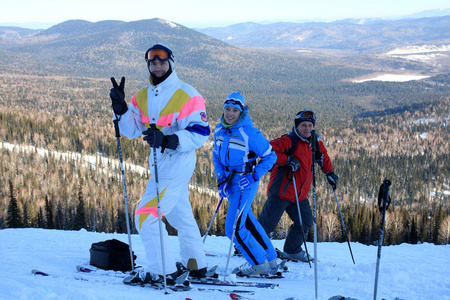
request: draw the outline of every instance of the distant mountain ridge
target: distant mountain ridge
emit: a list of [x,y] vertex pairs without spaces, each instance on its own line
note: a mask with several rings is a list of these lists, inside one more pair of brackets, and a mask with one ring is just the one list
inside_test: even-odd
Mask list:
[[20,62],[43,72],[57,73],[60,69],[62,73],[96,77],[119,72],[132,78],[144,78],[146,72],[143,54],[148,47],[157,42],[164,41],[175,49],[175,58],[178,62],[177,67],[189,67],[198,63],[199,57],[197,57],[200,49],[212,51],[212,56],[220,57],[229,48],[233,46],[183,26],[161,19],[150,19],[130,22],[118,21],[110,21],[91,22],[83,20],[72,20],[63,22],[45,30],[29,32],[21,38],[0,38],[0,62],[2,62],[0,69],[12,69]]
[[432,17],[445,16],[450,15],[450,8],[444,8],[440,9],[433,9],[427,10],[420,12],[401,17],[406,19],[409,18],[417,18]]
[[[332,116],[346,114],[354,115],[371,111],[377,111],[428,99],[433,99],[447,93],[447,86],[429,82],[436,80],[446,83],[448,79],[446,68],[383,55],[363,55],[335,56],[314,52],[306,54],[295,51],[278,51],[286,49],[263,49],[238,47],[187,27],[162,19],[151,19],[130,22],[114,21],[89,22],[84,20],[73,20],[64,22],[25,38],[0,38],[0,74],[20,74],[37,77],[64,77],[69,81],[84,81],[96,85],[96,79],[103,80],[105,91],[110,89],[110,77],[127,77],[127,87],[134,91],[147,84],[149,75],[144,58],[145,51],[156,42],[164,42],[174,49],[176,71],[180,78],[194,86],[216,106],[209,106],[215,115],[221,114],[221,97],[233,91],[239,91],[246,95],[249,104],[254,104],[255,111],[265,112],[268,107],[276,107],[279,117],[287,111],[298,112],[298,102],[310,109],[320,108],[324,113]],[[381,83],[352,85],[352,79],[366,77],[377,72],[387,72],[391,70],[402,72],[443,74],[414,84],[406,83],[401,85]],[[359,25],[334,24],[332,28],[342,28],[341,39],[357,38]],[[328,23],[312,24],[317,30],[310,30],[319,44],[326,35]],[[366,48],[382,47],[383,40],[365,40]],[[270,25],[282,34],[286,23]],[[433,18],[441,20],[439,28],[448,26],[449,18]],[[426,38],[437,39],[425,31],[419,40],[421,44]],[[270,120],[272,115],[264,113],[259,116],[259,120]],[[395,35],[395,31],[387,29],[383,36],[386,40],[390,34]],[[265,38],[259,34],[251,34],[254,41]],[[436,31],[437,36],[449,34],[442,31]],[[342,45],[353,46],[357,46],[343,40]],[[411,19],[411,24],[424,21]],[[247,30],[251,32],[253,24],[249,24]],[[387,92],[391,101],[385,102]],[[417,31],[420,26],[414,25],[413,31]]]
[[450,43],[450,16],[448,16],[414,19],[416,18],[403,19],[394,21],[377,19],[350,19],[331,22],[291,23],[279,23],[263,25],[255,23],[242,23],[225,27],[198,29],[201,32],[234,45],[244,47],[269,47],[330,49],[372,53],[384,53],[397,47],[415,45],[444,45]]
[[41,32],[41,30],[35,29],[31,29],[18,27],[8,26],[3,26],[5,27],[0,27],[0,40],[5,39],[18,39],[26,37],[32,36]]

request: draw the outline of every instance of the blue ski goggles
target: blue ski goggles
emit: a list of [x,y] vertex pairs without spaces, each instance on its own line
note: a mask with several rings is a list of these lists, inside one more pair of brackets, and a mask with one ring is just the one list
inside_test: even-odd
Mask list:
[[307,121],[311,121],[309,122],[315,123],[316,119],[314,112],[307,110],[306,111],[302,111],[297,114],[296,116],[296,120]]
[[224,107],[228,106],[232,106],[237,108],[242,112],[244,108],[244,107],[241,101],[239,100],[231,99],[227,99],[224,103]]

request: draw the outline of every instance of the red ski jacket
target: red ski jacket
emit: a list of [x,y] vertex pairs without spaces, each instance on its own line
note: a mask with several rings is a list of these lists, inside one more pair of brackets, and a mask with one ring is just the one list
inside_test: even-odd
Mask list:
[[[271,141],[270,143],[277,155],[277,159],[272,170],[267,192],[268,195],[278,195],[279,198],[289,200],[295,202],[296,200],[292,177],[292,169],[285,164],[288,163],[288,154],[286,154],[291,147],[295,145],[295,140],[297,140],[297,145],[293,155],[300,163],[300,168],[294,173],[298,196],[299,201],[306,199],[312,182],[312,155],[310,142],[304,138],[299,138],[294,132],[289,135],[285,135]],[[323,173],[332,172],[333,168],[325,147],[321,139],[320,135],[316,134],[318,142],[318,151],[323,154],[315,157],[322,156],[318,164],[321,168]]]

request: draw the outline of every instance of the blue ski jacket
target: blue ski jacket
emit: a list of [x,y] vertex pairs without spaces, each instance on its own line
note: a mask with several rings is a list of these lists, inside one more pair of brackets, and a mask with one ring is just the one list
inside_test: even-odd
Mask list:
[[[233,126],[226,128],[223,125],[223,115],[220,122],[215,128],[214,140],[213,159],[216,177],[219,179],[223,176],[228,176],[233,169],[238,173],[245,173],[253,170],[259,180],[267,171],[271,169],[277,158],[277,157],[271,146],[259,129],[253,127],[253,122],[248,115],[248,107],[245,107],[238,120]],[[259,156],[260,160],[257,164],[256,161]]]

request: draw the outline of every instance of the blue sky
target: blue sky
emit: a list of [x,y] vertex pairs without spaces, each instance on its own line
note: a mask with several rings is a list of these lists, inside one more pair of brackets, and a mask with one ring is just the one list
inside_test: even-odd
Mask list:
[[115,20],[130,21],[155,18],[160,18],[172,21],[188,27],[202,28],[207,27],[225,26],[242,22],[263,22],[315,20],[327,20],[351,18],[391,17],[408,15],[426,10],[446,8],[450,7],[449,0],[275,0],[165,0],[161,1],[149,0],[76,0],[69,1],[63,0],[0,0],[0,25],[7,23],[24,23],[37,22],[54,24],[73,19],[81,19],[93,22],[104,20]]

